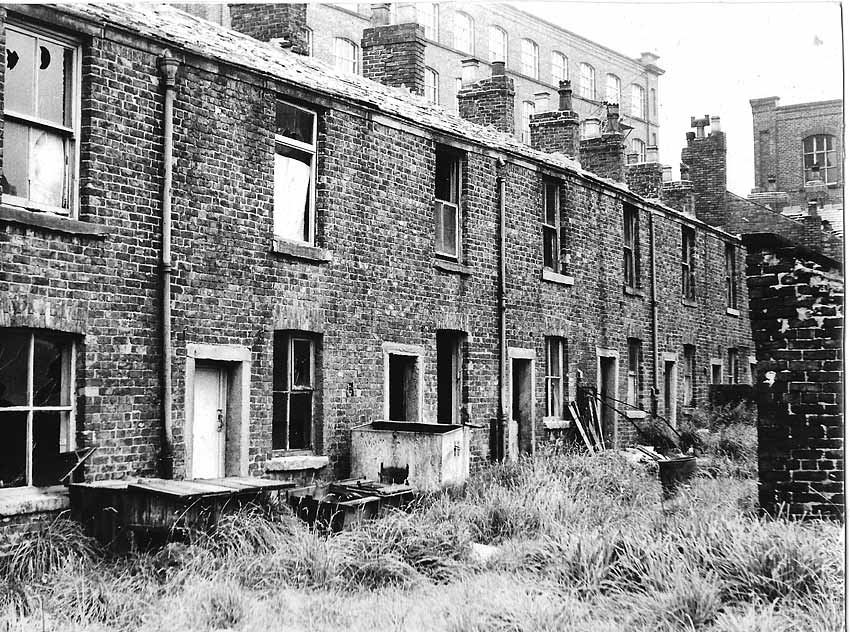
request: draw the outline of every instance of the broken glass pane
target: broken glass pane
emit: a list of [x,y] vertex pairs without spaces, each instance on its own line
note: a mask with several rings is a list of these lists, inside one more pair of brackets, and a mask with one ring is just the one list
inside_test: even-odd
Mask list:
[[4,91],[5,101],[4,106],[6,110],[25,115],[35,115],[34,80],[36,39],[31,36],[22,34],[8,28],[6,35],[6,58],[5,87]]
[[36,70],[38,87],[38,116],[42,118],[61,125],[69,124],[68,115],[66,111],[66,105],[70,88],[70,71],[71,51],[57,44],[41,40],[38,46],[38,62]]
[[64,207],[63,195],[64,191],[65,165],[65,143],[62,137],[49,131],[32,128],[30,138],[32,142],[30,156],[30,189],[29,200],[55,207]]
[[298,141],[312,145],[314,141],[313,133],[314,127],[315,114],[280,101],[276,103],[276,133]]
[[6,118],[4,131],[3,180],[3,193],[26,198],[29,193],[28,181],[29,165],[29,143],[28,139],[29,131],[28,127]]
[[545,223],[553,226],[557,226],[558,193],[558,186],[547,182],[545,186]]
[[74,463],[60,457],[60,453],[67,452],[70,448],[68,441],[68,413],[56,411],[42,411],[33,413],[33,448],[32,452],[33,462],[33,486],[44,486],[58,484],[60,478],[67,474]]
[[[30,335],[26,333],[6,330],[0,338],[0,407],[28,405],[27,387],[27,381],[29,357]],[[4,436],[0,432],[0,437]]]
[[0,435],[2,439],[0,443],[0,488],[26,485],[26,464],[27,420],[28,412],[0,412]]
[[311,367],[311,342],[307,340],[299,340],[297,339],[293,341],[293,386],[298,387],[310,387],[312,384]]
[[306,449],[311,447],[312,405],[312,393],[292,393],[290,400],[289,449]]
[[274,190],[274,232],[276,236],[286,239],[301,241],[309,241],[309,224],[308,220],[312,155],[278,143],[275,157]]
[[64,367],[62,345],[53,340],[47,339],[37,335],[35,339],[33,361],[33,406],[52,406],[69,405],[68,401],[62,402],[63,371]]

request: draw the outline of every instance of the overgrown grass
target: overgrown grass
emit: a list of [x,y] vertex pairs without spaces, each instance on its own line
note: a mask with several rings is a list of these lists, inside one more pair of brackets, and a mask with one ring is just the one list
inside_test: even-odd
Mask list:
[[[0,591],[0,630],[40,629],[42,615],[49,630],[263,630],[282,626],[292,630],[585,630],[589,631],[768,630],[843,630],[843,530],[838,523],[761,518],[754,509],[755,481],[744,478],[698,478],[674,499],[662,502],[656,474],[613,453],[596,455],[543,455],[514,464],[494,465],[473,476],[463,492],[423,497],[409,513],[396,511],[336,536],[320,535],[288,515],[270,517],[249,510],[227,517],[216,533],[185,544],[173,544],[154,554],[138,554],[119,560],[103,559],[71,526],[56,522],[40,543],[18,551],[13,567],[14,591]],[[473,553],[472,542],[493,546],[485,559]],[[729,461],[740,464],[741,454],[729,455]]]

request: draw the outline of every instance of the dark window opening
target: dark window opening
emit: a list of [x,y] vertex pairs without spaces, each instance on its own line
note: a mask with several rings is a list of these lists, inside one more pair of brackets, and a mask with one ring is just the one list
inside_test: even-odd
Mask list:
[[725,249],[725,283],[727,303],[727,308],[737,309],[738,305],[738,284],[737,261],[737,248],[732,244],[726,244]]
[[543,249],[544,267],[557,272],[561,272],[559,235],[560,229],[560,186],[556,181],[544,180],[544,195],[542,229],[543,233]]
[[627,393],[626,400],[630,407],[635,408],[640,408],[640,376],[641,354],[641,341],[634,338],[628,338],[628,345],[627,384]]
[[418,360],[417,356],[394,354],[389,354],[388,394],[389,398],[389,421],[419,421],[419,381]]
[[682,231],[681,256],[681,277],[682,297],[688,300],[695,300],[696,296],[696,284],[695,273],[696,269],[695,260],[695,233],[694,229],[683,226]]
[[436,151],[435,186],[435,204],[434,208],[435,228],[435,250],[437,254],[456,258],[460,257],[461,227],[460,209],[461,171],[460,166],[461,162],[458,154],[445,148],[438,147]]
[[640,284],[640,262],[639,239],[639,212],[637,208],[624,203],[623,216],[623,233],[624,237],[623,254],[623,259],[624,281],[625,285],[632,288],[637,288]]
[[275,331],[273,337],[273,399],[272,448],[280,450],[310,450],[315,446],[314,427],[314,417],[316,386],[315,375],[316,367],[314,338],[295,332]]

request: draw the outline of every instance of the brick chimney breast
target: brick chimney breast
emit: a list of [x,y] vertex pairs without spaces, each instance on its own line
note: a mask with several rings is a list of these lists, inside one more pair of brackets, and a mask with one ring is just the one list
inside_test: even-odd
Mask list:
[[580,162],[582,167],[600,176],[612,179],[619,182],[626,182],[625,144],[619,120],[619,105],[614,103],[606,103],[606,119],[601,136],[582,139],[580,143]]
[[[727,177],[725,133],[720,129],[720,118],[707,115],[701,118],[691,117],[691,127],[697,131],[686,133],[687,144],[681,155],[683,164],[688,168],[682,171],[683,180],[688,175],[692,183],[694,198],[694,210],[697,218],[709,224],[723,228],[727,223]],[[711,133],[706,135],[705,128],[711,126]]]
[[579,118],[577,113],[572,110],[572,96],[571,83],[568,79],[560,82],[558,92],[559,96],[558,105],[558,110],[552,111],[536,112],[531,118],[529,123],[530,131],[530,143],[532,147],[541,151],[552,153],[557,152],[575,158],[579,152]]
[[299,54],[307,54],[305,35],[306,25],[306,3],[286,4],[282,3],[270,4],[228,4],[231,28],[262,41],[277,41]]
[[[491,68],[491,77],[472,82],[462,77],[462,89],[457,93],[459,115],[465,119],[486,126],[491,126],[500,131],[513,135],[515,131],[514,114],[514,104],[515,92],[513,79],[504,75],[504,63],[495,61]],[[463,60],[464,72],[466,76],[477,70],[478,60]],[[475,61],[475,67],[468,63]]]
[[405,87],[415,94],[423,95],[425,90],[425,41],[424,28],[416,23],[373,26],[363,30],[362,42],[363,76],[392,87]]

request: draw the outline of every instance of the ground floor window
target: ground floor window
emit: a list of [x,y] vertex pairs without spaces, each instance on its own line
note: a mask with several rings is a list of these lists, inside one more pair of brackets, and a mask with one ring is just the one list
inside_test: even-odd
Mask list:
[[546,416],[559,419],[564,419],[567,404],[569,387],[567,381],[568,370],[567,341],[559,337],[547,337],[545,341],[546,351],[546,373],[545,377],[546,393]]
[[632,408],[640,408],[639,404],[640,396],[640,379],[641,351],[641,341],[634,338],[628,338],[628,345],[627,387],[626,400],[627,404]]
[[273,449],[286,450],[309,450],[315,447],[315,431],[314,427],[316,387],[316,353],[317,341],[315,336],[305,332],[275,331],[273,337],[273,400],[272,445]]
[[421,362],[424,354],[424,348],[414,345],[395,343],[384,343],[384,392],[385,396],[384,407],[384,415],[386,420],[395,421],[406,421],[417,422],[421,420],[422,382]]
[[71,451],[74,446],[74,410],[72,393],[73,377],[73,344],[69,337],[48,332],[13,329],[0,329],[0,488],[22,486],[44,486],[58,483],[67,472],[62,454]]
[[727,354],[727,366],[728,370],[727,379],[728,384],[738,384],[738,352],[737,348],[729,348]]
[[696,371],[696,351],[694,345],[686,344],[684,348],[683,377],[684,393],[684,405],[687,407],[693,407],[695,404],[695,395],[694,382]]

